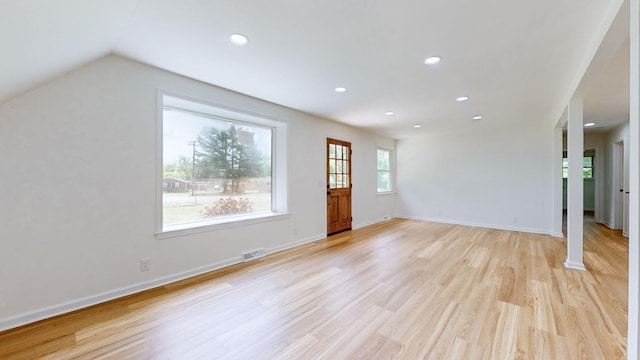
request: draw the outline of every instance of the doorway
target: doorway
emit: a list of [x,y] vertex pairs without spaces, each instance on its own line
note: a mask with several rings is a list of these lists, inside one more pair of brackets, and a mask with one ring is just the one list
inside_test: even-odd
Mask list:
[[343,141],[327,138],[327,234],[329,235],[352,229],[352,211],[351,200],[352,180],[351,173],[352,163],[351,158],[352,152],[351,147],[351,143]]
[[627,180],[624,152],[624,141],[620,141],[615,143],[614,162],[614,168],[616,192],[615,198],[616,206],[615,204],[614,227],[616,229],[621,229],[624,236],[628,237],[628,224],[629,202],[629,193],[627,184]]

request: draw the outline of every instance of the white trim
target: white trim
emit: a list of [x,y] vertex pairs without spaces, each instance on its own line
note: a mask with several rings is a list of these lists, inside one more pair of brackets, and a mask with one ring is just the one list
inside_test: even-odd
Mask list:
[[156,233],[156,239],[163,239],[188,235],[212,231],[230,228],[250,225],[279,220],[289,219],[291,216],[290,214],[268,213],[262,214],[252,214],[245,217],[238,217],[238,216],[203,222],[185,224],[183,228],[177,226],[173,229],[163,231]]
[[581,262],[571,262],[567,260],[567,261],[564,262],[564,266],[569,269],[584,271],[586,271],[586,269],[583,263]]
[[391,219],[395,217],[391,216],[388,216],[390,217],[386,219],[384,218],[385,217],[376,219],[362,223],[356,224],[352,226],[353,231],[354,230],[379,223],[390,220]]
[[630,83],[629,140],[628,145],[629,153],[629,192],[628,231],[629,235],[628,280],[628,298],[627,317],[628,321],[627,332],[627,359],[638,359],[640,355],[640,324],[638,320],[640,316],[640,297],[639,293],[640,285],[640,249],[639,245],[640,239],[640,114],[640,0],[630,0]]
[[0,331],[6,330],[74,311],[151,289],[185,279],[233,265],[237,264],[242,262],[242,256],[232,258],[178,273],[113,290],[90,296],[79,299],[69,301],[37,310],[27,312],[6,318],[0,320]]
[[475,227],[494,229],[501,230],[522,232],[539,234],[548,235],[552,235],[553,231],[547,230],[518,227],[507,226],[491,224],[477,223],[444,219],[438,218],[421,217],[401,215],[397,215],[394,217],[398,218],[429,222],[450,224],[466,226]]
[[552,237],[565,238],[564,233],[560,232],[552,232],[548,235],[551,235]]
[[397,194],[396,191],[390,191],[386,192],[376,192],[377,197],[378,196],[382,196],[395,195]]
[[156,197],[155,211],[156,215],[156,233],[161,232],[162,231],[163,211],[163,141],[164,138],[163,133],[163,98],[166,93],[165,90],[157,89],[156,94],[157,98],[156,111],[156,127],[157,131],[156,136],[156,172],[155,174],[156,190],[155,198]]

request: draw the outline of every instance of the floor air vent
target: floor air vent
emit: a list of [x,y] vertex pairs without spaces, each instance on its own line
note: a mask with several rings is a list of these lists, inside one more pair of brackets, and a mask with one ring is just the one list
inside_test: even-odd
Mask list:
[[266,255],[266,250],[263,248],[259,249],[257,249],[252,251],[244,252],[243,251],[242,256],[243,262],[247,262],[253,260],[263,257]]

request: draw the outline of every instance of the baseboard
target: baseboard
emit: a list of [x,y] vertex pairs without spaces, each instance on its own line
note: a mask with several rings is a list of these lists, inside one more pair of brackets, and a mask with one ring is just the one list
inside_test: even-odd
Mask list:
[[[81,309],[130,295],[189,278],[226,267],[237,264],[242,262],[242,256],[229,259],[175,274],[114,290],[76,300],[71,301],[33,311],[28,312],[2,319],[0,319],[0,332],[21,326]],[[267,249],[267,255],[326,238],[326,234],[321,234],[315,236],[292,242]]]
[[501,230],[522,232],[529,233],[548,235],[552,235],[554,233],[552,231],[539,229],[519,227],[498,225],[493,224],[477,223],[445,219],[437,218],[421,217],[402,215],[396,215],[396,218],[400,218],[420,221],[424,221],[457,225],[485,228]]
[[564,238],[564,233],[560,232],[552,232],[549,234],[553,237]]
[[327,234],[320,234],[315,236],[314,236],[300,240],[295,241],[285,244],[266,249],[267,255],[282,251],[299,246],[317,241],[327,238]]
[[575,262],[565,261],[564,263],[565,267],[571,269],[575,270],[586,271],[586,269],[583,263],[581,262]]
[[368,226],[372,225],[389,220],[393,218],[393,216],[386,216],[384,217],[372,220],[367,222],[356,224],[352,226],[352,229],[359,229]]
[[3,331],[74,311],[144,291],[209,272],[243,262],[241,256],[234,258],[225,260],[186,271],[152,280],[106,292],[67,302],[33,311],[27,312],[2,319],[0,319],[0,331]]
[[615,227],[613,226],[614,225],[608,222],[602,222],[602,224],[613,230],[615,230]]

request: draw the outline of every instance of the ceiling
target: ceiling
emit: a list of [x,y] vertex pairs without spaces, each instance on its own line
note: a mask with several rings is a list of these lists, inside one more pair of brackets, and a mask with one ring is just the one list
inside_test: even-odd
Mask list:
[[628,36],[623,43],[617,50],[602,72],[594,80],[593,84],[589,86],[589,90],[584,99],[584,122],[596,124],[585,132],[600,132],[608,130],[629,120],[629,83],[630,75],[629,40]]
[[[408,137],[428,131],[447,131],[476,126],[525,126],[543,121],[553,125],[564,109],[572,86],[581,75],[576,72],[594,35],[594,30],[612,1],[592,0],[549,0],[527,1],[497,0],[474,1],[448,0],[338,0],[316,1],[307,0],[235,1],[209,0],[0,0],[0,103],[88,62],[112,53],[232,90],[316,115],[367,129],[394,138]],[[584,113],[598,119],[623,118],[621,100],[608,89],[620,88],[619,82],[624,80],[624,56],[615,56],[611,64],[615,76],[604,75],[598,88],[589,94],[595,105]],[[250,39],[247,45],[239,48],[228,40],[231,33],[242,33]],[[433,55],[441,56],[443,61],[433,66],[425,66],[424,59]],[[467,102],[456,102],[456,98],[465,95],[471,97]],[[348,88],[343,94],[333,91],[338,85]],[[480,122],[471,120],[478,113],[484,117]]]

